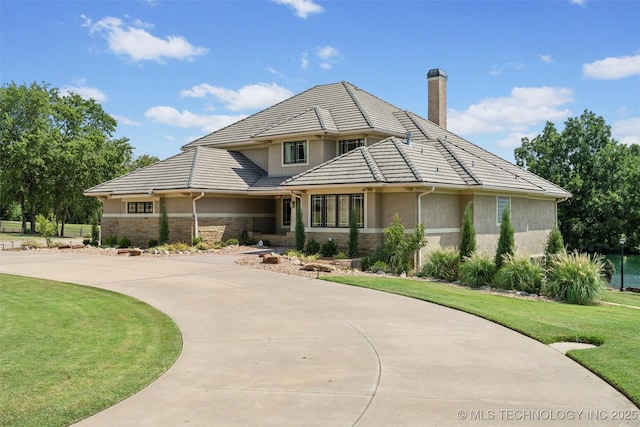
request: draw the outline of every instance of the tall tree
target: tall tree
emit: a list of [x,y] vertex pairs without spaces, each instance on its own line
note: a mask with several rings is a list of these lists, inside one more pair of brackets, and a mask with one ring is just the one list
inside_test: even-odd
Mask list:
[[572,193],[572,198],[559,204],[558,211],[559,228],[569,248],[588,250],[603,250],[616,248],[620,234],[627,234],[632,245],[640,242],[640,198],[636,188],[640,178],[640,147],[621,145],[611,137],[611,129],[602,118],[586,110],[580,117],[567,119],[563,131],[559,134],[552,123],[547,123],[542,133],[531,140],[523,137],[522,145],[515,150],[516,163],[566,189]]

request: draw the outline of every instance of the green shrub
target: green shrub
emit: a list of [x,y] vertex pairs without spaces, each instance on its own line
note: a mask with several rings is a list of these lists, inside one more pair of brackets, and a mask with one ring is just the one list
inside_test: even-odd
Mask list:
[[384,261],[379,260],[375,262],[370,266],[369,270],[374,273],[382,272],[386,272],[389,271],[389,267]]
[[82,245],[83,244],[85,246],[90,245],[92,244],[92,240],[90,239],[83,239]]
[[235,238],[231,238],[224,242],[224,246],[240,245],[239,244],[239,240]]
[[21,247],[28,248],[32,248],[34,249],[41,248],[41,246],[39,242],[35,240],[29,239],[22,242]]
[[461,262],[465,262],[466,258],[471,257],[476,250],[476,245],[475,230],[472,217],[472,202],[469,202],[465,208],[461,233],[461,240],[459,252],[459,258]]
[[304,249],[306,237],[305,232],[304,223],[302,218],[301,201],[296,201],[296,211],[295,234],[295,246],[298,251],[303,251]]
[[359,251],[358,247],[359,245],[359,228],[357,222],[356,212],[355,208],[351,211],[350,224],[350,229],[348,247],[348,257],[352,258],[356,257]]
[[310,239],[306,241],[306,244],[304,250],[305,253],[310,255],[311,254],[316,254],[320,252],[320,245],[314,238],[310,238]]
[[463,262],[459,265],[459,274],[461,283],[474,288],[478,288],[482,286],[487,286],[491,285],[495,272],[495,265],[491,256],[475,253],[469,257],[465,257]]
[[91,245],[96,246],[100,245],[99,244],[99,239],[100,235],[99,224],[98,216],[99,215],[95,214],[92,216],[91,223]]
[[200,241],[195,245],[196,249],[201,250],[205,250],[209,249],[209,245],[206,243],[202,241]]
[[348,254],[342,251],[340,251],[334,255],[333,258],[336,259],[349,259],[349,258]]
[[543,281],[543,272],[540,266],[530,261],[527,257],[515,255],[505,255],[502,268],[498,271],[494,279],[495,286],[504,289],[514,289],[534,294],[540,294]]
[[332,238],[329,238],[326,243],[323,244],[320,249],[320,252],[323,257],[332,257],[336,254],[338,250],[336,245]]
[[166,244],[166,249],[170,251],[182,252],[189,251],[191,247],[191,246],[186,243],[186,242],[177,241],[167,245]]
[[610,260],[609,259],[605,259],[604,258],[603,263],[602,275],[607,284],[610,284],[612,280],[614,273],[615,275],[616,269],[615,264]]
[[39,233],[45,238],[47,246],[52,246],[52,237],[56,235],[58,231],[58,226],[52,213],[47,217],[39,213],[36,217],[36,231]]
[[361,270],[365,272],[368,271],[374,262],[373,258],[369,256],[365,256],[367,257],[362,257],[360,261],[360,266]]
[[575,251],[570,253],[563,252],[554,256],[551,264],[551,268],[547,271],[547,283],[545,287],[545,293],[550,296],[558,300],[573,304],[587,305],[600,299],[601,298],[606,285],[602,277],[602,270],[603,268],[602,257],[594,254],[593,258],[586,254]]
[[160,221],[159,242],[160,246],[169,243],[169,221],[167,211],[165,205],[163,205],[161,213]]
[[118,244],[118,236],[116,235],[111,235],[106,238],[104,244],[108,247],[116,247]]
[[415,227],[413,235],[407,234],[400,218],[398,214],[395,214],[392,222],[384,231],[384,241],[382,249],[382,254],[379,259],[385,261],[389,266],[389,268],[393,273],[398,274],[411,271],[414,265],[413,256],[416,252],[426,245],[427,241],[424,234],[424,224],[419,224]]
[[564,250],[564,244],[563,240],[562,235],[555,223],[547,238],[547,241],[545,247],[545,264],[546,268],[550,267],[554,255],[558,254]]
[[148,242],[148,248],[157,247],[158,245],[158,240],[153,238],[150,238]]
[[127,248],[132,246],[131,243],[130,239],[127,238],[127,237],[123,237],[119,239],[117,243],[117,247],[122,248]]
[[510,207],[508,206],[504,209],[501,221],[500,232],[497,249],[494,262],[498,270],[501,268],[504,261],[505,255],[515,254],[514,230],[511,224],[510,215]]
[[459,256],[458,251],[452,248],[438,248],[428,254],[427,260],[420,273],[420,276],[450,281],[454,281],[458,278]]
[[202,237],[198,236],[199,237],[194,237],[192,240],[192,244],[193,246],[197,246],[198,244],[203,242],[203,241]]

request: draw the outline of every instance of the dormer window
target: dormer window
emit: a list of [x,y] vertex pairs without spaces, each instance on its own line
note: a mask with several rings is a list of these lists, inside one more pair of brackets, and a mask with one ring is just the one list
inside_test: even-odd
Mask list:
[[365,145],[365,141],[364,138],[359,138],[357,139],[347,139],[338,141],[338,155],[344,154],[357,148]]
[[308,163],[307,148],[307,141],[296,141],[292,142],[285,142],[283,145],[283,162],[285,165],[294,164],[304,164]]

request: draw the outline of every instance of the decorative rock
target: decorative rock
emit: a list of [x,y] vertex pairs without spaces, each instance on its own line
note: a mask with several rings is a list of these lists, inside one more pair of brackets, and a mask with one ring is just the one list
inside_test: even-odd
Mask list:
[[309,263],[305,265],[300,269],[307,271],[314,271],[329,272],[333,272],[336,268],[332,266],[327,264],[317,263]]
[[268,264],[280,264],[281,259],[280,255],[274,254],[268,254],[270,255],[265,255],[263,258],[263,263]]

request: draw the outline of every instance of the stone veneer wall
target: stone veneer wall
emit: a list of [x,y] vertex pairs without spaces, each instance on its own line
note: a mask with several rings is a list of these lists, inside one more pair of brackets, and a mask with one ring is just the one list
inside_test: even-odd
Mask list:
[[241,217],[239,218],[199,218],[198,223],[199,235],[205,243],[212,244],[219,241],[225,241],[232,238],[240,239],[244,227],[246,227],[250,235],[253,227],[253,218]]
[[[346,228],[344,233],[333,233],[305,231],[307,241],[312,238],[316,240],[321,245],[327,242],[328,238],[332,237],[337,246],[338,250],[346,253],[348,249],[349,237],[349,230]],[[361,232],[358,239],[359,255],[366,256],[373,254],[377,248],[382,245],[383,233],[363,233]],[[295,244],[295,232],[290,232],[293,236],[293,244]]]
[[131,216],[132,217],[103,217],[101,223],[101,234],[102,244],[109,236],[116,235],[120,238],[126,237],[131,241],[132,245],[139,247],[147,247],[148,243],[150,239],[158,239],[159,233],[159,218],[155,218]]

